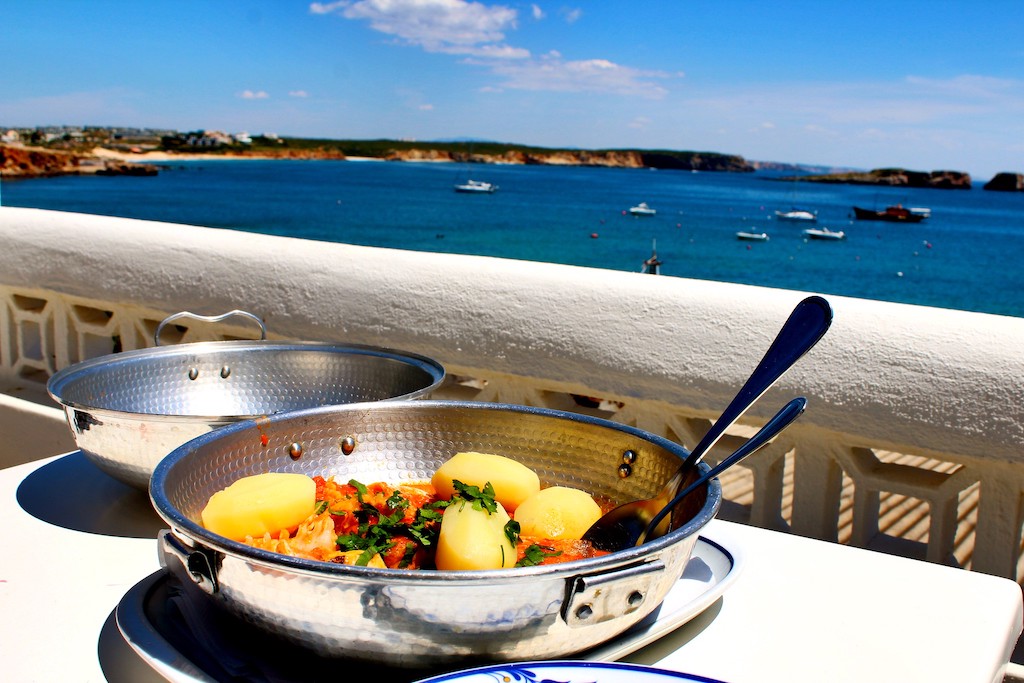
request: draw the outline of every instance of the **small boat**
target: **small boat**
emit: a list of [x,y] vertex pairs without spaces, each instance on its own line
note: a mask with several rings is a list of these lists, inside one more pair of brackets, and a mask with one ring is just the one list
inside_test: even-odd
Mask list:
[[907,211],[911,214],[916,216],[920,216],[923,218],[929,218],[931,215],[931,209],[926,207],[907,207]]
[[930,214],[930,209],[917,209],[912,211],[897,204],[880,211],[853,206],[855,217],[860,220],[876,220],[880,221],[914,223],[920,222],[926,219]]
[[804,236],[810,239],[827,240],[841,240],[845,239],[845,231],[834,231],[827,228],[810,228],[803,231]]
[[748,241],[769,241],[769,235],[764,232],[736,231],[736,236],[739,240]]
[[650,258],[646,259],[643,263],[640,271],[641,273],[657,275],[660,274],[660,266],[663,265],[663,261],[658,258],[656,250],[656,240],[652,240],[652,254]]
[[470,179],[464,184],[458,184],[453,187],[456,192],[467,193],[494,193],[498,188],[498,186],[488,182],[474,180]]
[[628,209],[630,214],[636,216],[652,216],[656,215],[656,210],[649,207],[646,202],[641,202],[641,203]]
[[813,222],[817,221],[817,212],[804,209],[793,208],[788,211],[775,211],[775,215],[777,220],[797,222]]

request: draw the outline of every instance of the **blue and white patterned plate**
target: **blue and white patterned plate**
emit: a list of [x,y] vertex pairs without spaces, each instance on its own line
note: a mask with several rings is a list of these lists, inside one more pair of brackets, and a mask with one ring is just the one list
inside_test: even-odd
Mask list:
[[723,683],[715,679],[684,673],[633,664],[612,662],[570,661],[543,661],[537,662],[491,665],[423,679],[417,683],[652,683],[678,683],[685,680],[694,683]]

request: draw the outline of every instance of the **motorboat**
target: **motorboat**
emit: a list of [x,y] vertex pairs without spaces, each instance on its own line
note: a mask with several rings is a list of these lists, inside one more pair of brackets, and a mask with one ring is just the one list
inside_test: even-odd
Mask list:
[[817,222],[817,212],[804,209],[793,208],[788,211],[775,211],[775,215],[777,220],[797,222]]
[[736,231],[736,236],[739,240],[746,241],[769,241],[769,236],[766,232]]
[[915,208],[913,211],[898,204],[888,207],[881,211],[854,206],[853,209],[856,218],[860,220],[876,220],[880,221],[914,223],[920,222],[926,219],[930,214],[930,209]]
[[911,215],[920,216],[923,218],[929,218],[931,215],[931,209],[926,207],[907,207],[907,210]]
[[497,185],[487,182],[469,179],[465,184],[458,184],[453,187],[456,192],[467,193],[492,193],[499,189]]
[[652,216],[656,215],[656,210],[648,206],[647,202],[641,202],[641,203],[628,209],[630,214],[636,216]]
[[834,231],[827,228],[810,228],[803,231],[803,235],[809,239],[826,240],[833,240],[833,241],[845,239],[845,231]]

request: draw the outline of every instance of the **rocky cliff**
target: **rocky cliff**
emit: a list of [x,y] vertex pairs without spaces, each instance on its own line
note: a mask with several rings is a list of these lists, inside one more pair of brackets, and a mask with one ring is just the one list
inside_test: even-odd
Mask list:
[[971,189],[971,176],[965,172],[941,170],[928,172],[923,172],[894,168],[888,169],[877,169],[867,172],[855,172],[819,175],[801,176],[800,180],[809,182],[855,184],[947,189]]
[[996,175],[989,182],[985,184],[983,189],[988,190],[1018,192],[1024,191],[1024,174],[1004,172]]
[[7,178],[25,178],[83,174],[110,175],[156,175],[158,171],[156,167],[151,165],[130,163],[108,159],[103,159],[90,155],[28,147],[0,145],[0,176]]

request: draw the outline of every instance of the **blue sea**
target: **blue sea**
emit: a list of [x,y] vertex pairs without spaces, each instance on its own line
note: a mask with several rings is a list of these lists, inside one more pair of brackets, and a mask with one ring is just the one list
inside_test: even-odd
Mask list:
[[[656,246],[662,275],[731,282],[1024,317],[1024,193],[986,192],[979,187],[965,191],[797,183],[759,172],[748,174],[605,168],[356,161],[211,160],[163,164],[157,177],[106,177],[72,176],[2,182],[0,201],[4,205],[121,216],[337,242],[414,250],[485,255],[637,272]],[[880,209],[896,203],[931,208],[932,217],[917,225],[852,220],[852,205]],[[818,211],[818,226],[847,232],[845,242],[808,241],[802,234],[803,225],[776,221],[773,213],[796,205]],[[500,190],[490,195],[458,194],[452,186],[470,178],[496,183]],[[752,229],[769,233],[768,242],[740,242],[734,233]],[[632,217],[626,209],[642,201],[658,211],[655,217]]]

